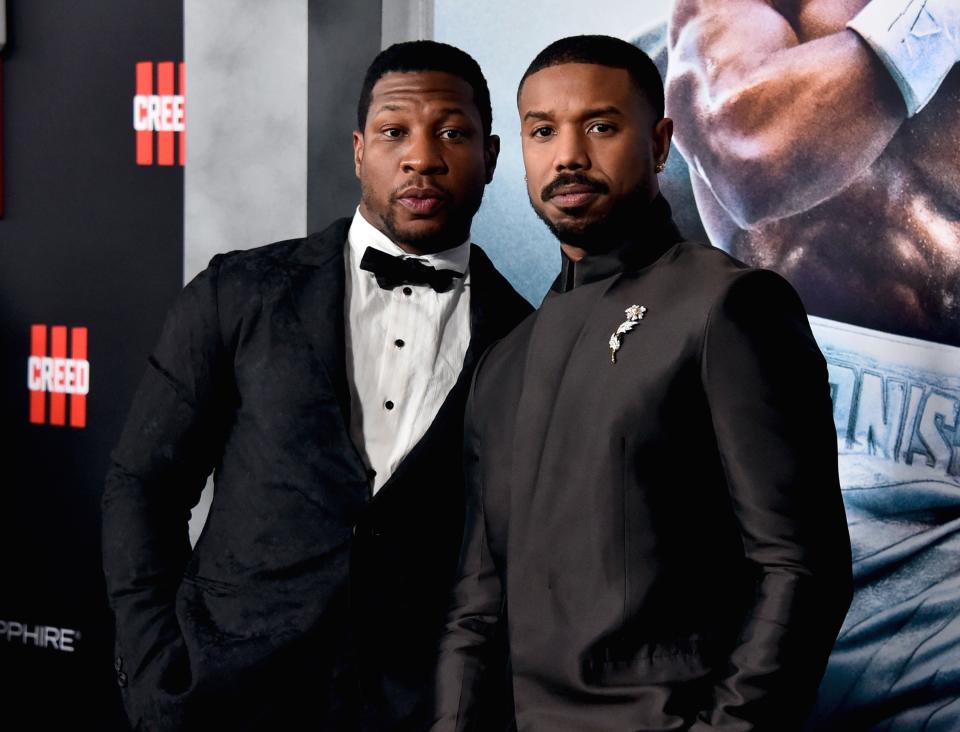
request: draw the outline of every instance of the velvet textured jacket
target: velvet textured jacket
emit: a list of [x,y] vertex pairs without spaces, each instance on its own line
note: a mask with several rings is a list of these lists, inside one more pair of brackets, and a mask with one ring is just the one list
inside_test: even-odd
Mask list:
[[[219,256],[183,290],[169,314],[114,454],[103,498],[103,555],[109,598],[116,620],[116,671],[128,717],[138,730],[246,729],[411,730],[424,728],[440,636],[461,541],[463,520],[462,415],[473,367],[486,346],[511,330],[530,310],[477,246],[471,249],[471,338],[462,373],[426,434],[373,498],[365,465],[349,435],[349,402],[344,357],[344,247],[350,219],[341,219],[319,235]],[[215,477],[214,497],[207,522],[194,550],[188,543],[187,518],[212,470]]]
[[[489,641],[502,626],[507,629],[518,727],[521,732],[705,730],[786,732],[802,726],[851,597],[850,547],[837,473],[837,449],[825,362],[812,336],[802,304],[787,282],[772,272],[748,268],[715,248],[682,240],[661,197],[636,222],[635,236],[618,248],[574,263],[568,260],[540,310],[487,353],[476,374],[467,411],[468,512],[464,548],[438,674],[436,732],[483,730],[476,718],[486,699],[478,687],[495,655]],[[623,335],[613,364],[609,340],[633,305],[646,307],[643,319]]]

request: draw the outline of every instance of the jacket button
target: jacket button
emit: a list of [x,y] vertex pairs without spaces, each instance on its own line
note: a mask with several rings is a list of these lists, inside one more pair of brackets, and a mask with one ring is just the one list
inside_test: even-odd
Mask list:
[[122,671],[117,672],[117,682],[119,687],[123,688],[127,686],[127,675]]
[[123,660],[121,656],[117,656],[114,663],[114,667],[117,672],[121,671],[123,667]]

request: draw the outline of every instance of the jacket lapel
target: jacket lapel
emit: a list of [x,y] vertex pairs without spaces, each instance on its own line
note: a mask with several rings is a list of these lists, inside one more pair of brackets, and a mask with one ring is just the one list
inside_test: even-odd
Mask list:
[[292,258],[289,267],[289,288],[294,310],[315,355],[322,365],[332,385],[344,419],[345,428],[349,423],[350,401],[346,376],[345,355],[344,297],[345,281],[344,247],[351,219],[345,218],[336,221],[321,233],[309,235]]

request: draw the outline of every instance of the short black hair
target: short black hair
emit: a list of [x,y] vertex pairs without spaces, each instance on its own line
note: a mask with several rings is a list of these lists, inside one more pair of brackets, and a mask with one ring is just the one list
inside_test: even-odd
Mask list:
[[579,35],[563,38],[552,43],[540,52],[529,65],[519,84],[517,93],[518,99],[526,79],[533,74],[546,68],[569,63],[582,63],[599,65],[627,70],[636,89],[645,96],[659,120],[664,117],[664,90],[662,78],[654,62],[644,51],[630,43],[617,38],[603,35]]
[[392,72],[418,72],[433,71],[449,73],[466,81],[472,87],[474,102],[479,112],[485,136],[490,136],[492,127],[492,113],[489,90],[486,81],[478,64],[469,54],[451,45],[429,40],[419,40],[393,44],[378,54],[367,70],[360,93],[357,112],[358,129],[362,132],[365,128],[373,87],[385,75]]

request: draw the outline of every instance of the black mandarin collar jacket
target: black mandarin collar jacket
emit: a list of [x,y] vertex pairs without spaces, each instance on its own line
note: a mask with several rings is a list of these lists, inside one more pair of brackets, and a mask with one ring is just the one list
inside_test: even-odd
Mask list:
[[[661,202],[655,202],[651,212],[638,218],[635,238],[615,250],[564,267],[557,285],[536,313],[488,351],[477,370],[466,414],[468,508],[464,550],[440,659],[434,732],[470,731],[489,698],[479,687],[493,664],[495,638],[508,636],[518,728],[530,732],[601,730],[785,731],[802,727],[852,593],[850,547],[837,472],[837,448],[825,362],[813,338],[802,304],[790,284],[772,272],[752,269],[711,247],[680,240]],[[633,304],[647,308],[644,319],[623,336],[615,364],[610,358],[609,339]]]

